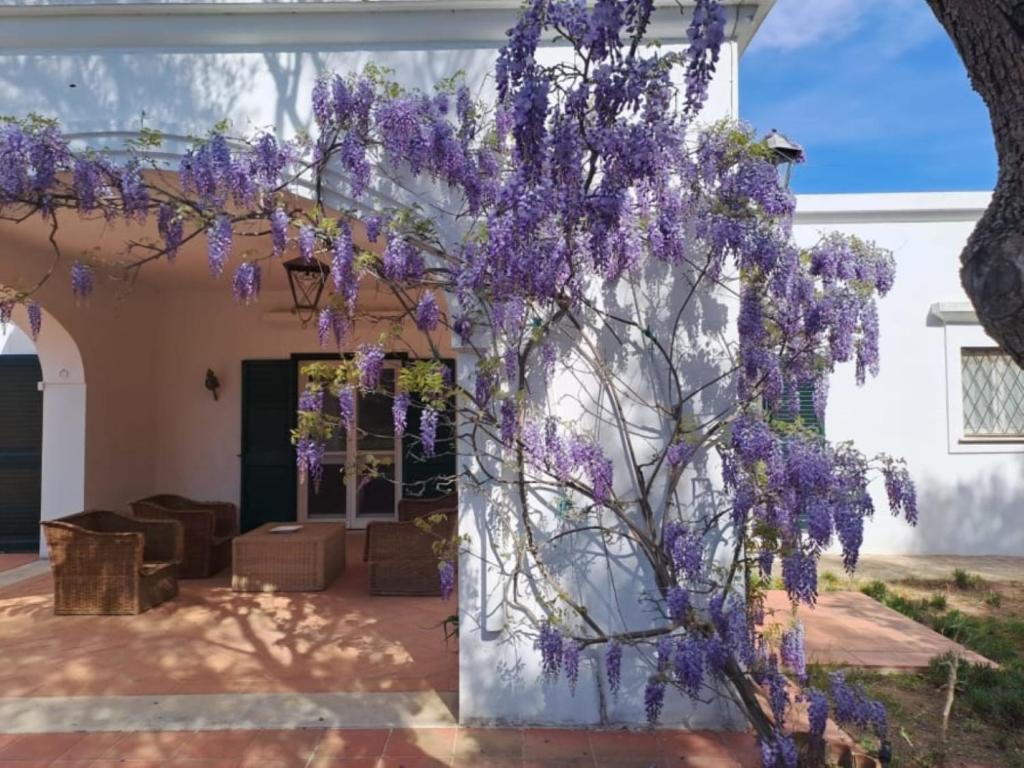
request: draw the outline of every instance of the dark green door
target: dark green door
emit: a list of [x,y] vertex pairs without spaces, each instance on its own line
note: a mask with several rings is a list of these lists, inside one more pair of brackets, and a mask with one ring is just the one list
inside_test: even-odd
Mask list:
[[295,424],[297,393],[297,369],[292,360],[250,360],[242,362],[241,519],[242,530],[246,531],[270,521],[291,521],[296,519],[296,464],[290,434]]
[[42,416],[42,392],[37,388],[42,376],[37,356],[31,355],[0,355],[0,551],[37,551],[39,546]]

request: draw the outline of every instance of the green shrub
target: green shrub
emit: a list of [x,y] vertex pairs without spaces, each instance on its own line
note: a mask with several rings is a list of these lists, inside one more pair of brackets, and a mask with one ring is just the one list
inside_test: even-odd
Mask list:
[[981,576],[977,574],[969,573],[962,569],[958,568],[953,571],[953,580],[957,588],[964,590],[971,590],[976,588],[982,584],[983,580]]
[[985,596],[985,601],[986,605],[996,608],[1000,607],[1002,602],[1000,594],[995,592],[990,592]]
[[[1015,666],[1007,666],[996,669],[985,665],[969,664],[961,660],[958,665],[957,690],[954,711],[961,706],[975,716],[1009,729],[1019,730],[1024,727],[1024,671]],[[953,655],[947,654],[931,660],[923,677],[937,689],[947,685],[949,664]]]
[[878,580],[874,580],[861,588],[862,593],[880,602],[884,602],[888,591],[886,584]]
[[944,594],[934,594],[928,601],[928,607],[937,611],[944,611],[947,607],[947,600]]

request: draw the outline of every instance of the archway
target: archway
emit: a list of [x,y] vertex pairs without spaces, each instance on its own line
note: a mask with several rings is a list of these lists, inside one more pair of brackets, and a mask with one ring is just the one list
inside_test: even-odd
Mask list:
[[[40,483],[39,511],[41,520],[53,519],[82,510],[85,504],[86,390],[83,363],[77,344],[60,322],[44,309],[42,331],[34,343],[41,379],[38,384],[42,392],[42,421],[39,463]],[[24,307],[17,307],[13,316],[13,324],[26,336],[30,334],[30,324]],[[46,557],[45,542],[40,540],[40,555]]]

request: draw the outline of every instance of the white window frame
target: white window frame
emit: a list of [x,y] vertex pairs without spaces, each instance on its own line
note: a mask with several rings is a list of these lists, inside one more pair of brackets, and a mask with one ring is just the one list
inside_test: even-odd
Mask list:
[[[402,438],[395,436],[393,451],[361,451],[365,454],[392,455],[396,487],[395,506],[391,514],[377,515],[357,515],[357,500],[358,484],[350,480],[345,483],[346,503],[346,515],[325,515],[310,517],[308,513],[308,478],[304,483],[301,473],[297,485],[297,518],[299,522],[307,523],[328,522],[345,522],[348,529],[352,530],[363,529],[371,521],[393,521],[398,519],[398,504],[402,496],[403,474],[402,470],[403,448]],[[345,472],[350,473],[354,462],[358,460],[360,453],[356,448],[358,432],[356,428],[347,432],[345,450],[341,452],[330,452],[325,455],[325,460],[335,460],[343,454],[345,462]],[[301,370],[306,364],[317,362],[332,364],[341,364],[337,357],[323,360],[303,360],[298,373],[298,391],[300,395],[305,389],[306,379]],[[400,360],[385,360],[382,367],[396,370],[395,379],[397,384],[397,372],[403,367]],[[357,396],[353,418],[354,423],[358,424],[359,399]],[[324,482],[329,481],[329,474],[325,472]],[[341,482],[338,477],[333,481]]]
[[969,304],[959,302],[934,304],[931,308],[931,315],[944,325],[948,448],[950,454],[1001,454],[1024,453],[1024,437],[1013,436],[1005,437],[978,437],[965,434],[964,428],[962,364],[963,349],[991,348],[998,346],[979,323],[973,309]]

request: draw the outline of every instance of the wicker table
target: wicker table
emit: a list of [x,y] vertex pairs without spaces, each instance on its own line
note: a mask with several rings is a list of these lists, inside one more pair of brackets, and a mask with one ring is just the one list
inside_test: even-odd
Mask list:
[[298,531],[287,533],[270,533],[271,528],[291,523],[267,523],[233,540],[232,589],[236,591],[320,591],[326,589],[345,568],[345,523],[323,523],[304,523]]

